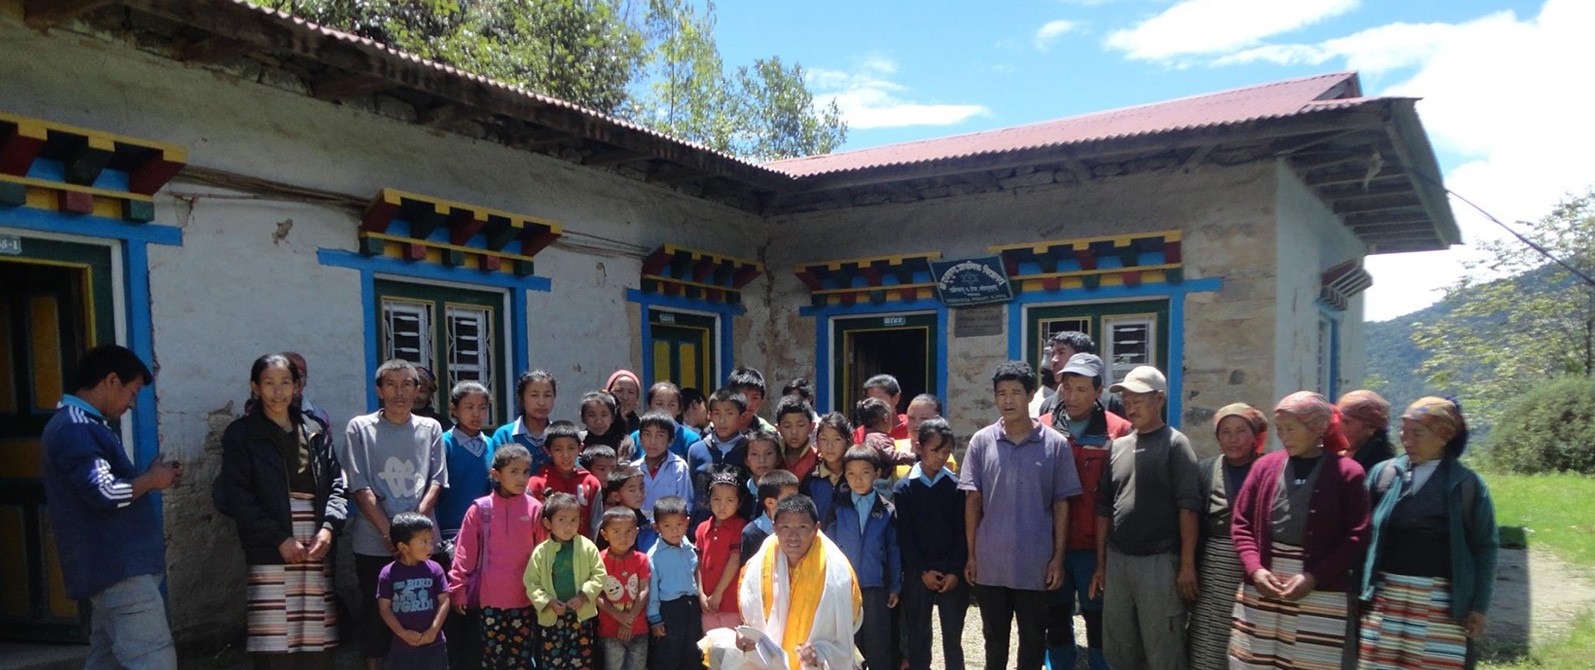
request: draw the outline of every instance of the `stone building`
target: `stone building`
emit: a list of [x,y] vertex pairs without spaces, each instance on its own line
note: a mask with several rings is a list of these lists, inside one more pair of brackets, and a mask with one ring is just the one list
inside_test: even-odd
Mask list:
[[[516,89],[230,0],[132,0],[42,3],[0,0],[0,436],[1,635],[41,640],[81,637],[80,611],[63,597],[40,493],[37,432],[62,391],[64,364],[93,343],[122,342],[156,364],[159,377],[121,427],[139,463],[163,452],[189,464],[186,482],[163,497],[174,631],[184,642],[211,643],[236,635],[242,622],[242,567],[232,529],[208,502],[221,428],[241,412],[250,361],[261,353],[293,348],[311,361],[310,397],[340,422],[376,406],[369,380],[379,360],[394,354],[428,362],[445,380],[480,379],[498,394],[495,422],[515,415],[507,389],[521,370],[545,367],[564,383],[556,416],[575,417],[577,397],[619,367],[709,390],[737,363],[760,367],[774,386],[797,375],[815,379],[821,410],[848,406],[869,374],[894,371],[907,389],[946,397],[955,430],[966,435],[992,419],[989,374],[998,361],[1037,358],[1047,332],[1080,329],[1095,336],[1117,374],[1145,362],[1169,371],[1171,419],[1211,449],[1206,423],[1215,408],[1238,399],[1261,405],[1302,387],[1334,394],[1362,377],[1361,261],[1367,254],[1445,248],[1459,239],[1413,99],[1363,96],[1356,73],[1337,73],[995,131],[767,164],[749,163],[557,100]],[[985,257],[1012,289],[1009,301],[952,308],[938,294],[931,263]]]

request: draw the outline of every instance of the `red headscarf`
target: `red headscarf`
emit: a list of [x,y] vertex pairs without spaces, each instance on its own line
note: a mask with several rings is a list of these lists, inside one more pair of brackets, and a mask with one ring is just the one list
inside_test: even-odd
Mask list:
[[1313,432],[1322,432],[1322,444],[1326,450],[1337,455],[1343,455],[1350,446],[1341,429],[1339,409],[1321,394],[1309,391],[1299,391],[1284,397],[1275,408],[1275,412],[1288,414],[1300,420]]

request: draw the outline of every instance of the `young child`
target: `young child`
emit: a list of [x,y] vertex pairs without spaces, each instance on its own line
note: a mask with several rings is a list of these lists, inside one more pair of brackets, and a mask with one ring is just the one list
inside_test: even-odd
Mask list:
[[594,529],[595,539],[602,536],[598,531],[605,509],[609,504],[605,498],[609,473],[618,465],[619,461],[613,448],[606,445],[599,444],[586,447],[582,452],[577,463],[590,473],[604,490],[599,493],[597,502],[592,506],[589,527]]
[[378,612],[393,636],[384,667],[396,670],[448,668],[447,645],[441,630],[448,613],[449,599],[444,571],[441,566],[429,559],[434,547],[436,527],[429,517],[417,513],[407,512],[396,515],[390,523],[389,532],[398,559],[381,569],[377,582]]
[[750,411],[748,400],[739,392],[729,387],[714,392],[709,401],[710,416],[713,421],[709,433],[689,448],[688,463],[694,493],[693,502],[689,508],[692,522],[697,523],[709,517],[707,504],[708,482],[714,474],[729,467],[740,471],[745,467],[746,445],[746,430],[755,415]]
[[[918,444],[918,428],[924,421],[941,417],[942,407],[939,397],[928,393],[916,396],[909,403],[905,416],[910,438],[895,441],[894,446],[897,451],[906,453],[919,454]],[[898,464],[894,471],[893,483],[907,477],[913,464]],[[951,456],[944,467],[956,476],[958,469],[957,458]]]
[[625,428],[625,422],[617,420],[617,399],[605,391],[591,391],[582,396],[580,411],[582,445],[586,447],[602,444],[615,449],[618,457],[624,460],[631,460],[634,448]]
[[[532,665],[535,614],[522,583],[525,568],[536,546],[548,538],[547,528],[541,523],[543,505],[527,493],[530,470],[530,454],[519,444],[506,444],[494,452],[490,474],[496,485],[495,492],[476,500],[465,512],[449,577],[450,598],[457,615],[465,615],[469,607],[481,625],[479,660],[469,667],[524,668]],[[471,646],[471,640],[457,638],[453,647]]]
[[[707,397],[699,389],[687,387],[681,389],[680,412],[677,417],[678,422],[701,435],[707,430],[709,423]],[[686,454],[681,454],[684,458]]]
[[920,459],[894,487],[893,503],[897,514],[898,540],[903,571],[901,622],[907,633],[907,658],[911,670],[930,669],[932,629],[931,616],[933,606],[939,608],[945,669],[962,670],[964,661],[961,642],[970,589],[961,576],[968,559],[964,517],[965,493],[958,489],[958,481],[947,468],[956,440],[946,420],[935,418],[920,422],[915,441]]
[[[746,410],[751,414],[744,427],[755,426],[763,429],[776,430],[774,426],[760,416],[760,412],[767,393],[764,377],[759,370],[747,367],[738,367],[729,374],[725,387],[742,394],[747,404]],[[711,400],[710,408],[712,421],[713,404]]]
[[529,600],[536,611],[541,639],[537,654],[539,670],[568,669],[592,670],[597,610],[596,600],[604,588],[606,572],[597,547],[579,532],[583,516],[581,506],[574,496],[567,493],[554,493],[545,501],[541,517],[550,537],[534,549],[523,575],[523,584]]
[[736,585],[741,563],[743,529],[748,523],[739,513],[740,485],[734,473],[722,472],[710,480],[709,505],[712,516],[697,526],[694,537],[699,553],[699,583],[704,587],[701,599],[703,629],[734,628],[741,623]]
[[[895,414],[887,402],[877,397],[868,397],[858,403],[855,408],[854,420],[857,425],[854,435],[855,443],[875,449],[879,456],[886,475],[891,475],[897,465],[911,465],[916,459],[912,451],[899,451],[891,434]],[[890,488],[885,488],[882,493],[890,497]]]
[[843,470],[848,493],[837,498],[831,512],[831,520],[823,530],[848,558],[853,568],[863,597],[862,625],[854,637],[870,668],[889,668],[896,639],[891,623],[891,609],[896,607],[901,589],[902,575],[894,508],[876,492],[876,482],[885,473],[879,455],[874,449],[858,446],[848,450],[843,458]]
[[852,444],[850,440],[853,430],[847,418],[839,412],[833,412],[820,419],[815,439],[819,463],[811,474],[801,482],[800,492],[814,500],[822,525],[830,516],[830,512],[836,497],[847,490],[843,480],[843,458]]
[[812,472],[818,461],[818,455],[813,443],[815,424],[812,406],[800,397],[789,395],[782,398],[776,413],[776,425],[782,440],[782,467],[796,476],[800,480]]
[[511,423],[501,426],[493,433],[492,442],[493,447],[514,442],[521,444],[532,456],[532,472],[537,473],[549,462],[549,455],[543,449],[557,392],[557,384],[552,374],[542,370],[532,370],[521,375],[517,383],[516,394],[522,414]]
[[[674,383],[667,381],[660,381],[651,386],[647,393],[647,412],[664,412],[676,422],[675,433],[669,445],[669,450],[684,460],[691,444],[701,439],[701,435],[682,421],[682,392]],[[631,433],[630,438],[635,445],[640,445],[640,418],[639,429]],[[700,407],[706,415],[707,410],[702,404],[700,395]]]
[[686,537],[689,522],[685,500],[672,496],[660,499],[655,506],[655,522],[660,534],[659,542],[648,552],[651,573],[647,609],[647,618],[654,640],[650,650],[648,667],[652,670],[698,669],[703,667],[702,655],[696,644],[703,635],[699,595],[701,590],[698,580],[698,559],[694,546]]
[[745,459],[746,479],[741,492],[738,513],[744,520],[751,520],[760,513],[757,502],[757,483],[761,477],[781,466],[781,436],[774,431],[758,429],[750,434],[747,441],[747,453]]
[[[495,454],[488,446],[488,436],[482,431],[488,422],[491,402],[488,390],[481,383],[465,381],[455,385],[449,395],[450,413],[456,422],[453,427],[444,430],[442,438],[445,464],[450,485],[439,493],[436,511],[445,551],[451,562],[464,517],[476,501],[493,490],[493,481],[490,475]],[[473,642],[480,637],[477,627],[479,622],[474,613],[467,614],[463,609],[463,601],[457,593],[452,596],[457,614],[450,618],[445,632],[456,641],[450,648],[450,665],[459,668],[472,668],[481,666],[480,647]]]
[[634,547],[638,531],[636,513],[629,508],[614,506],[605,511],[600,531],[609,546],[602,556],[606,573],[604,593],[598,598],[599,616],[599,632],[607,670],[643,670],[647,667],[648,627],[645,611],[648,599],[651,573],[647,556]]
[[551,461],[535,474],[528,483],[530,492],[546,505],[549,495],[558,492],[567,493],[575,497],[580,506],[579,533],[592,537],[591,509],[596,503],[602,486],[593,475],[578,465],[578,455],[581,450],[579,432],[573,423],[566,421],[556,421],[548,426],[544,446]]
[[641,507],[642,511],[651,518],[654,504],[658,499],[669,496],[677,496],[689,501],[693,499],[693,488],[691,475],[686,461],[670,449],[678,424],[667,414],[660,411],[650,411],[641,416],[638,434],[643,456],[636,464],[642,473],[645,497]]
[[766,538],[774,533],[774,515],[776,507],[780,500],[799,492],[799,479],[789,471],[777,469],[768,473],[759,479],[757,496],[762,512],[751,522],[744,527],[741,544],[741,563],[746,564],[762,545]]
[[[633,465],[621,465],[610,472],[605,491],[605,507],[619,506],[632,510],[636,518],[638,533],[634,541],[635,548],[645,553],[653,547],[659,536],[654,525],[641,508],[644,500],[644,472]],[[600,540],[606,548],[608,543],[600,536]]]

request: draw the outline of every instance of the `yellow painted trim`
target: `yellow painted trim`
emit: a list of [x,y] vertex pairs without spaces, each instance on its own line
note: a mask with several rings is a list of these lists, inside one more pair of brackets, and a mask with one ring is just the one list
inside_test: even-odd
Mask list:
[[667,283],[671,283],[708,289],[730,292],[741,293],[740,289],[731,288],[715,285],[679,279],[663,277],[656,275],[643,275],[643,279],[650,279]]
[[664,254],[673,255],[683,252],[687,253],[691,259],[696,260],[702,258],[708,258],[721,261],[729,261],[746,266],[750,266],[763,273],[764,268],[763,264],[757,261],[681,247],[672,244],[668,244],[663,247]]
[[[161,151],[166,161],[187,164],[187,150],[178,145],[148,140],[34,118],[0,112],[0,122],[16,124],[20,130],[26,125],[32,133],[41,129],[79,135],[90,140],[92,146],[103,148],[106,143],[121,143]],[[26,134],[26,136],[39,139],[43,138],[43,134]],[[95,146],[94,142],[101,143]]]
[[941,252],[917,253],[821,261],[798,264],[794,266],[794,271],[800,271],[816,267],[825,267],[831,270],[839,270],[845,265],[863,266],[872,264],[877,261],[886,261],[889,266],[900,265],[909,260],[932,260],[941,258]]
[[[0,327],[0,413],[13,413],[18,411],[17,403],[18,391],[14,379],[14,371],[13,350],[11,338],[11,327]],[[9,300],[2,300],[0,304],[0,325],[13,323]]]
[[868,287],[837,289],[824,289],[817,291],[813,291],[810,295],[826,295],[856,293],[866,293],[876,291],[897,291],[907,289],[934,289],[935,282]]
[[1043,253],[1052,247],[1067,246],[1079,249],[1092,243],[1111,241],[1117,246],[1127,246],[1134,240],[1161,237],[1166,241],[1182,241],[1182,231],[1173,230],[1169,231],[1138,233],[1126,235],[1110,235],[1080,238],[1052,240],[1013,244],[987,246],[988,251],[996,253],[1012,250],[1032,250],[1038,253]]
[[536,216],[517,214],[490,208],[472,205],[456,201],[419,194],[390,187],[383,187],[377,197],[384,202],[395,205],[400,204],[400,199],[405,198],[428,203],[443,210],[462,210],[471,212],[477,216],[477,220],[485,220],[489,215],[509,218],[513,227],[524,228],[526,221],[546,226],[556,235],[563,235],[563,228],[553,221]]
[[[57,326],[61,316],[59,301],[50,295],[36,295],[29,298],[30,348],[33,364],[29,370],[33,383],[33,406],[39,410],[52,410],[64,392],[64,364],[60,330]],[[49,323],[51,328],[40,327],[44,323]]]
[[32,178],[0,174],[0,182],[6,182],[15,183],[30,187],[34,187],[57,191],[69,191],[122,200],[129,200],[153,203],[153,196],[121,191],[116,191]]
[[89,264],[28,257],[7,257],[0,262],[19,264],[71,268],[82,272],[80,290],[84,298],[84,320],[87,330],[85,336],[86,347],[98,346],[97,335],[97,322],[94,301],[93,280],[93,266]]
[[[418,244],[426,247],[430,250],[455,250],[470,254],[493,256],[512,260],[533,261],[533,257],[520,255],[440,242],[424,241],[411,238],[380,233],[362,231],[358,235],[363,238],[370,238],[400,244]],[[429,252],[428,261],[433,260]],[[402,251],[398,256],[403,257]],[[389,250],[385,247],[385,253]]]
[[43,476],[43,457],[42,444],[37,436],[0,439],[0,478],[8,478],[35,479]]

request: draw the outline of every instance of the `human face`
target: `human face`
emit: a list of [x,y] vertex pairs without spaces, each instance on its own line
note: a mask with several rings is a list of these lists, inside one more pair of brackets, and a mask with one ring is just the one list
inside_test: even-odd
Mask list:
[[734,486],[721,484],[711,487],[709,505],[714,518],[723,521],[733,516],[737,513],[740,502],[738,492]]
[[746,427],[744,416],[752,416],[748,413],[741,411],[734,402],[713,402],[710,407],[709,416],[714,426],[716,435],[722,440],[731,440]]
[[640,393],[640,389],[637,383],[629,378],[623,377],[616,380],[607,391],[615,397],[620,413],[636,410]]
[[616,459],[610,458],[595,458],[587,469],[601,484],[607,481],[608,475],[616,466]]
[[616,495],[618,504],[633,509],[640,509],[645,500],[645,493],[643,477],[636,476],[625,481],[617,491]]
[[874,484],[879,475],[879,471],[872,465],[866,461],[854,460],[848,462],[844,467],[844,476],[850,490],[857,495],[866,495],[874,490]]
[[1089,418],[1099,394],[1094,379],[1080,375],[1072,373],[1060,376],[1058,383],[1058,392],[1063,394],[1062,400],[1067,414],[1071,419],[1080,420]]
[[682,514],[673,514],[657,518],[655,525],[661,539],[673,546],[680,545],[687,532],[688,522],[687,516]]
[[866,397],[878,398],[884,402],[895,411],[900,398],[900,394],[896,396],[888,394],[885,389],[878,387],[869,387],[864,389]]
[[748,413],[750,416],[755,415],[761,410],[765,396],[763,391],[752,388],[745,388],[741,390],[747,401],[748,405]]
[[395,545],[402,565],[414,565],[429,558],[434,547],[433,534],[432,530],[422,530],[411,536],[407,541]]
[[765,440],[756,440],[749,443],[745,459],[745,465],[755,480],[778,467],[780,463],[779,451],[775,443]]
[[1004,422],[1015,422],[1028,420],[1030,394],[1026,392],[1023,384],[1016,380],[1004,380],[996,383],[994,389],[994,396],[995,404]]
[[521,401],[522,411],[525,416],[540,422],[546,422],[552,410],[555,399],[554,385],[547,381],[534,381],[527,384],[521,395]]
[[1376,430],[1374,426],[1348,415],[1342,414],[1341,421],[1341,430],[1351,448],[1359,447],[1372,437]]
[[816,436],[816,446],[821,459],[835,472],[846,450],[850,445],[850,437],[841,435],[833,428],[826,426],[822,426]]
[[1254,448],[1256,435],[1248,421],[1240,416],[1230,415],[1221,420],[1216,431],[1221,450],[1226,461],[1232,464],[1242,464],[1251,461],[1255,456]]
[[1163,423],[1161,415],[1164,399],[1163,394],[1155,391],[1144,393],[1136,393],[1124,390],[1122,397],[1126,413],[1126,417],[1138,432],[1147,432],[1161,427]]
[[635,517],[609,521],[604,524],[600,532],[608,543],[610,551],[615,554],[625,554],[632,549],[639,531]]
[[917,402],[911,402],[906,411],[906,427],[911,441],[917,442],[919,427],[925,421],[939,416],[934,403],[921,401]]
[[1440,457],[1443,453],[1447,439],[1442,435],[1425,426],[1420,422],[1412,419],[1402,418],[1401,442],[1407,455],[1413,464],[1424,463]]
[[706,402],[697,402],[686,408],[682,415],[682,419],[687,425],[695,430],[700,431],[709,424],[709,414]]
[[680,415],[680,397],[677,392],[661,389],[655,391],[652,395],[648,409],[662,411],[673,417]]
[[603,435],[608,433],[613,425],[614,415],[604,403],[595,401],[583,405],[581,409],[581,420],[590,433],[594,435]]
[[786,449],[796,449],[806,446],[810,439],[813,424],[809,416],[802,412],[789,412],[779,417],[777,428]]
[[1065,366],[1068,360],[1077,352],[1071,347],[1065,344],[1054,344],[1051,351],[1049,362],[1049,368],[1054,371],[1056,376],[1061,376],[1061,371]]
[[530,470],[531,466],[530,461],[523,459],[514,459],[505,464],[503,468],[494,468],[490,470],[490,474],[502,493],[512,496],[525,494],[531,474]]
[[293,401],[297,387],[291,370],[285,366],[274,366],[263,369],[257,380],[251,382],[251,390],[258,399],[268,416],[286,416]]
[[775,518],[775,533],[781,549],[790,564],[795,563],[807,555],[815,541],[817,532],[817,525],[807,514],[788,512]]
[[400,370],[393,370],[383,374],[379,380],[377,392],[386,414],[396,417],[407,417],[414,407],[419,388],[416,373]]
[[479,393],[469,393],[452,405],[451,412],[457,426],[464,432],[470,435],[476,435],[484,429],[490,417],[489,399],[484,395]]
[[1307,424],[1291,414],[1276,411],[1274,423],[1274,432],[1291,456],[1312,456],[1319,448],[1319,443],[1322,432],[1314,432]]
[[639,440],[648,460],[657,461],[663,458],[668,449],[673,437],[665,430],[658,426],[650,425],[642,428],[639,434]]
[[951,455],[953,446],[950,442],[934,436],[929,444],[921,444],[919,450],[921,471],[926,475],[933,477],[944,468]]
[[561,474],[568,474],[574,471],[581,447],[576,440],[566,437],[562,437],[545,443],[545,448],[548,452],[555,467]]
[[416,399],[417,406],[422,407],[431,407],[437,391],[436,384],[423,379],[418,384]]
[[578,533],[580,525],[580,514],[579,509],[563,509],[555,512],[551,517],[543,519],[543,523],[553,538],[561,542],[567,542],[573,539]]
[[776,498],[772,499],[764,499],[763,504],[765,515],[773,517],[774,511],[780,500],[799,493],[799,487],[794,485],[792,486],[784,486],[780,488]]

